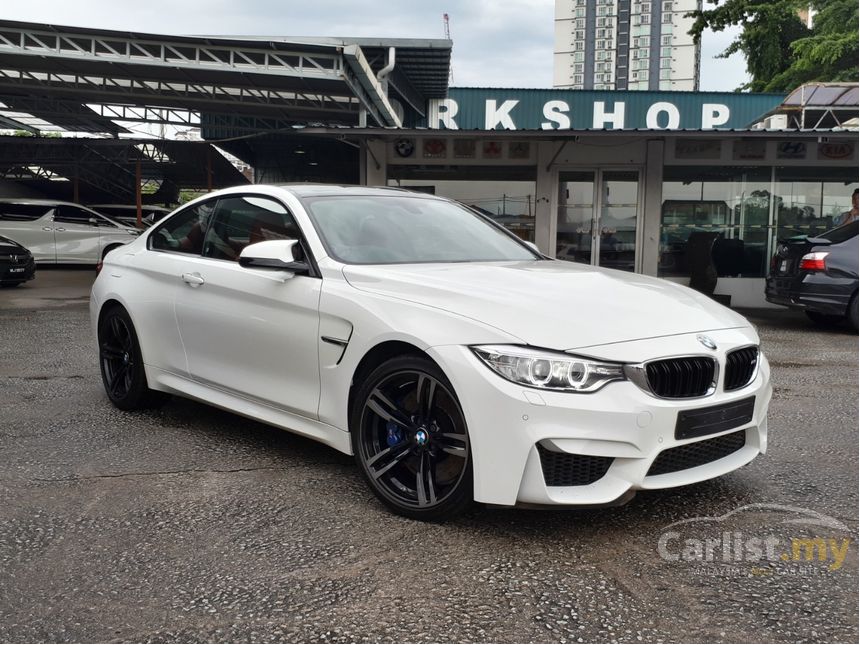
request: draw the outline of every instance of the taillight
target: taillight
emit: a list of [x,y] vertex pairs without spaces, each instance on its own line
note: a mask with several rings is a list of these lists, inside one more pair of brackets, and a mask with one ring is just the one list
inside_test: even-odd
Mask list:
[[96,275],[99,275],[103,267],[103,260],[99,260],[96,266]]
[[804,255],[801,259],[799,269],[803,271],[826,271],[826,265],[825,258],[828,256],[828,252],[812,252]]

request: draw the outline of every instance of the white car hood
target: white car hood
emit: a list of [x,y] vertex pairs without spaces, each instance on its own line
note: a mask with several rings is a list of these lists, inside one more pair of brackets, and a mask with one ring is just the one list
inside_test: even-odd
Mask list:
[[640,339],[729,328],[751,327],[743,317],[690,289],[662,279],[562,261],[535,261],[530,262],[385,265],[348,265],[343,268],[344,277],[356,289],[422,304],[486,323],[520,339],[530,345],[554,349],[575,349]]

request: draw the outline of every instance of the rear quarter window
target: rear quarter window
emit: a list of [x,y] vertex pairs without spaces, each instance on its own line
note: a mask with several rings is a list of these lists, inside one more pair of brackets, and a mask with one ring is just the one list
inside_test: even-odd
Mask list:
[[0,220],[5,221],[33,221],[38,219],[45,215],[52,207],[48,205],[18,204],[12,203],[0,203]]
[[820,237],[828,240],[833,244],[844,242],[858,235],[858,221],[855,221],[848,224],[829,231],[821,235]]

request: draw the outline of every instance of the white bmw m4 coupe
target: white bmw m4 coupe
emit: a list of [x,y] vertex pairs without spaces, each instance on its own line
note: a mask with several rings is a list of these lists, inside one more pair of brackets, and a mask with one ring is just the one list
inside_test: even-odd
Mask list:
[[194,399],[318,440],[354,457],[370,488],[389,509],[408,517],[430,520],[448,518],[474,501],[501,506],[571,506],[620,504],[639,490],[680,486],[720,476],[744,465],[766,450],[770,371],[753,326],[741,316],[690,289],[660,279],[549,259],[487,218],[452,201],[397,189],[310,185],[240,187],[212,193],[182,207],[129,244],[108,253],[92,290],[91,311],[105,389],[113,404],[126,411],[156,404],[171,394]]

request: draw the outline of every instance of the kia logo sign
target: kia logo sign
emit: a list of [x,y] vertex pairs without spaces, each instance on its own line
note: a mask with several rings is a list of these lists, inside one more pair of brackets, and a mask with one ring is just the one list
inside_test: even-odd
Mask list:
[[823,143],[819,145],[819,158],[834,159],[836,160],[847,159],[851,157],[853,153],[853,146],[849,143]]

